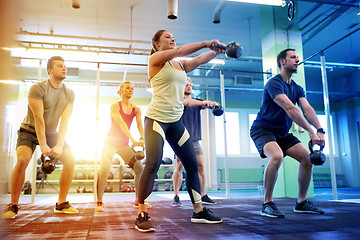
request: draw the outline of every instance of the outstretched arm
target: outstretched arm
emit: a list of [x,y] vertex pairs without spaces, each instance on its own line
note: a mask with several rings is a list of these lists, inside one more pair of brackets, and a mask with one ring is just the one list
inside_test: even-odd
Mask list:
[[190,72],[192,71],[201,65],[207,63],[216,57],[217,53],[215,50],[213,51],[209,51],[201,54],[195,58],[194,58],[190,60],[183,60],[181,61],[183,65],[186,72]]
[[[159,70],[155,68],[161,68],[168,61],[173,59],[177,57],[181,57],[189,55],[199,50],[204,48],[208,48],[212,49],[212,44],[220,44],[219,40],[213,40],[209,41],[205,41],[201,42],[182,45],[173,49],[166,50],[157,52],[150,56],[149,61],[149,77],[152,78],[154,74],[153,75],[152,71],[156,72]],[[192,67],[194,70],[195,62],[203,64],[206,59],[210,60],[215,57],[214,53],[210,52],[200,57],[202,53],[198,58],[193,64],[189,64],[189,71]],[[214,51],[221,53],[225,52],[221,49],[215,48]]]
[[201,101],[196,99],[190,98],[192,99],[184,99],[184,106],[189,106],[194,107],[199,106],[203,109],[219,105],[219,103],[210,101]]

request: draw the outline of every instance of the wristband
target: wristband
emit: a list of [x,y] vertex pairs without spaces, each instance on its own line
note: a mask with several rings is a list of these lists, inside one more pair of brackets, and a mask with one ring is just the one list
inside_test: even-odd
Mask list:
[[325,134],[325,132],[323,128],[319,128],[318,130],[317,128],[317,133],[321,133]]

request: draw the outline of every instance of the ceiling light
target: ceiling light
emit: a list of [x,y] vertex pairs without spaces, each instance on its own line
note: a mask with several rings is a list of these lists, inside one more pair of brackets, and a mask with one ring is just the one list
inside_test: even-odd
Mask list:
[[283,6],[283,5],[285,1],[283,0],[226,0],[228,1],[241,2],[246,3],[259,4],[268,5],[279,6]]

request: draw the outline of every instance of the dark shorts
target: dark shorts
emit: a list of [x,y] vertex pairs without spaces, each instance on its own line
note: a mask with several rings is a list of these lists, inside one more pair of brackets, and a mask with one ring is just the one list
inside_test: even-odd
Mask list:
[[[36,134],[22,128],[20,128],[17,133],[18,133],[17,143],[16,148],[20,146],[27,146],[31,148],[34,153],[34,151],[37,145],[39,145],[38,140]],[[54,134],[50,134],[46,135],[46,138],[48,146],[51,148],[55,146],[57,142],[58,134],[59,133],[52,133]],[[63,149],[68,148],[69,148],[69,146],[65,141]]]
[[203,151],[201,146],[199,142],[200,141],[194,141],[193,143],[195,154],[196,155],[203,155]]
[[278,144],[283,152],[295,145],[295,144],[300,143],[300,140],[292,134],[288,132],[285,136],[280,136],[275,134],[271,131],[266,128],[262,127],[251,127],[250,131],[250,135],[259,153],[262,158],[266,158],[266,155],[264,155],[263,150],[264,145],[269,142],[274,141]]

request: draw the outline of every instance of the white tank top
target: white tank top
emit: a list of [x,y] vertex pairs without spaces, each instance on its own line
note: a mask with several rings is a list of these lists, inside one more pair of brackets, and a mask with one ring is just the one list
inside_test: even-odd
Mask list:
[[165,123],[169,123],[178,121],[181,117],[183,113],[183,104],[184,92],[187,80],[187,76],[185,71],[176,69],[175,67],[171,66],[169,62],[166,62],[161,70],[150,80],[153,88],[153,95],[147,111],[145,115],[146,117]]

